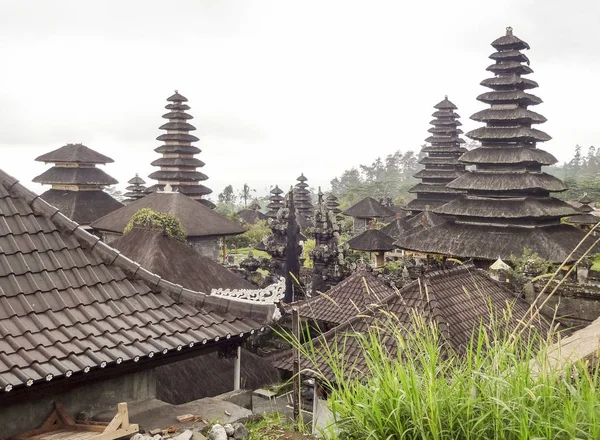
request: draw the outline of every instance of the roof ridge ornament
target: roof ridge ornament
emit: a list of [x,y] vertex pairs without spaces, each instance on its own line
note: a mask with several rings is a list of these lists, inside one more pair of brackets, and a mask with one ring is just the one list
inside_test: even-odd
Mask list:
[[506,29],[506,36],[513,36],[513,28],[510,26],[509,25]]

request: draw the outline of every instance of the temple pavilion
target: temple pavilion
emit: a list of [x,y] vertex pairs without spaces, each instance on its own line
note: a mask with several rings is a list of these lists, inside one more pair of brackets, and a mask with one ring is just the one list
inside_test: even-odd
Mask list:
[[[468,138],[481,142],[481,146],[465,153],[459,159],[461,163],[475,167],[449,183],[446,187],[466,193],[433,211],[446,217],[446,222],[425,231],[400,237],[395,244],[403,249],[426,253],[493,261],[499,258],[508,259],[512,255],[521,255],[525,247],[541,257],[555,263],[563,262],[584,236],[581,230],[561,223],[561,218],[578,213],[569,205],[552,197],[551,193],[567,190],[561,180],[542,171],[542,167],[556,163],[554,156],[536,147],[537,143],[551,140],[550,136],[532,126],[545,122],[547,118],[530,110],[530,106],[540,104],[542,100],[528,91],[539,86],[536,82],[525,77],[532,72],[528,57],[522,52],[530,46],[514,35],[511,28],[507,28],[506,34],[492,42],[494,52],[490,57],[494,62],[486,69],[494,75],[480,83],[491,90],[480,95],[476,98],[490,107],[473,114],[471,119],[485,125],[466,134]],[[582,246],[571,258],[575,258],[588,247]]]
[[415,215],[429,208],[434,209],[454,199],[461,192],[445,185],[464,173],[465,169],[465,164],[458,161],[459,157],[468,150],[461,146],[465,141],[459,136],[464,132],[458,127],[462,125],[458,119],[459,115],[454,111],[458,108],[446,97],[442,101],[433,107],[437,110],[431,115],[435,118],[429,123],[434,126],[428,130],[431,135],[426,139],[427,144],[421,149],[425,156],[418,162],[425,167],[413,176],[422,181],[408,191],[416,194],[416,198],[401,208]]
[[173,190],[199,201],[211,208],[215,206],[203,197],[209,194],[213,191],[199,182],[207,181],[208,177],[197,169],[202,167],[206,164],[195,157],[201,150],[192,144],[200,139],[189,133],[197,129],[187,121],[194,117],[185,112],[191,108],[185,103],[189,100],[175,90],[175,94],[166,99],[169,103],[165,108],[169,111],[161,117],[169,121],[159,128],[165,132],[156,139],[165,143],[154,150],[163,156],[150,164],[160,168],[148,176],[159,183],[148,188],[148,192],[154,192],[158,190],[163,190],[165,185],[169,184]]
[[269,218],[265,214],[261,212],[261,208],[260,204],[256,201],[254,202],[244,209],[237,212],[240,219],[243,223],[250,224],[254,224],[261,220],[265,221]]
[[375,219],[378,220],[382,220],[386,218],[395,217],[396,213],[373,198],[371,197],[366,197],[344,211],[343,214],[354,218],[354,226],[353,228],[355,233],[360,233],[369,228],[369,224]]
[[49,185],[52,187],[41,195],[42,199],[61,210],[64,215],[83,226],[87,226],[93,221],[120,208],[123,204],[102,190],[107,186],[116,184],[119,182],[95,165],[115,162],[111,158],[97,152],[81,144],[69,144],[40,156],[34,160],[55,165],[40,175],[34,178],[33,182]]

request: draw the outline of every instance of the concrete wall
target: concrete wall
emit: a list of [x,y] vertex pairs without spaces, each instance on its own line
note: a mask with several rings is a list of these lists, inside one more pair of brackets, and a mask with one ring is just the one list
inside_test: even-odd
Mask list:
[[38,428],[50,414],[54,407],[53,401],[59,401],[73,417],[77,418],[78,413],[84,412],[90,416],[98,412],[109,410],[116,411],[116,407],[119,402],[142,400],[156,397],[156,384],[154,371],[151,369],[115,378],[94,382],[83,383],[76,388],[65,391],[54,392],[50,389],[45,393],[30,397],[27,401],[16,403],[10,403],[4,404],[0,399],[0,439],[26,431]]

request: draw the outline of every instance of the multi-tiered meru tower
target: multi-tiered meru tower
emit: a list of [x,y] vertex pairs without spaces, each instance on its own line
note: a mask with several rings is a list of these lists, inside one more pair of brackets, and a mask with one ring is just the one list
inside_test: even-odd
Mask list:
[[[448,188],[466,193],[433,211],[445,216],[448,221],[424,232],[400,237],[396,243],[400,248],[428,253],[487,260],[505,259],[522,254],[525,247],[552,262],[562,262],[578,244],[583,237],[582,231],[561,223],[561,218],[576,213],[570,205],[551,197],[551,193],[567,190],[562,181],[542,171],[542,167],[556,163],[556,159],[546,151],[537,148],[537,143],[550,140],[550,136],[533,126],[547,121],[542,115],[529,110],[529,106],[540,104],[542,100],[528,91],[539,86],[536,82],[524,77],[533,72],[529,65],[529,59],[521,52],[529,47],[527,43],[512,34],[512,28],[507,28],[506,34],[491,43],[495,51],[490,57],[495,62],[486,69],[495,75],[480,83],[491,90],[480,95],[477,100],[489,104],[488,108],[474,114],[471,119],[486,124],[468,133],[467,137],[481,142],[481,146],[465,153],[459,161],[474,168],[447,184]],[[588,247],[580,246],[570,259],[575,258]]]
[[152,179],[158,180],[158,184],[148,188],[148,193],[164,189],[165,185],[169,184],[173,191],[176,191],[199,201],[210,207],[215,206],[209,201],[203,198],[213,191],[200,183],[209,179],[206,175],[197,170],[205,165],[202,161],[194,157],[202,151],[191,143],[200,140],[189,132],[197,129],[187,121],[194,117],[185,112],[191,108],[186,103],[188,99],[177,92],[166,100],[170,103],[165,108],[169,111],[161,117],[169,121],[159,128],[167,131],[156,139],[165,143],[154,150],[163,156],[152,162],[153,166],[161,168],[148,176]]
[[425,140],[428,144],[423,147],[422,152],[427,155],[418,162],[425,167],[415,174],[415,178],[421,179],[421,183],[419,183],[408,191],[416,194],[416,198],[402,208],[409,211],[414,216],[427,209],[434,209],[454,199],[461,192],[445,186],[450,182],[464,173],[465,165],[457,160],[467,150],[461,146],[465,141],[459,137],[464,132],[458,127],[462,125],[458,119],[459,115],[454,110],[458,109],[446,96],[444,100],[433,107],[437,110],[431,115],[435,118],[429,123],[434,126],[428,130],[431,135]]

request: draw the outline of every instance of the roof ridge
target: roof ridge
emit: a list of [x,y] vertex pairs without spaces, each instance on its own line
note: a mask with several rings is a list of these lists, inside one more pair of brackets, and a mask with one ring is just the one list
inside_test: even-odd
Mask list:
[[33,212],[46,217],[56,224],[57,228],[75,236],[78,242],[100,257],[104,263],[121,269],[135,278],[144,281],[150,288],[162,290],[177,302],[182,301],[197,307],[213,310],[224,313],[231,313],[266,323],[272,320],[276,309],[276,305],[260,303],[253,304],[249,311],[244,307],[239,307],[242,303],[235,298],[218,296],[192,290],[164,279],[142,267],[139,263],[135,262],[100,240],[100,238],[91,234],[77,223],[68,218],[58,209],[41,199],[39,195],[28,189],[15,178],[0,169],[0,182],[8,191],[25,200],[30,206]]

